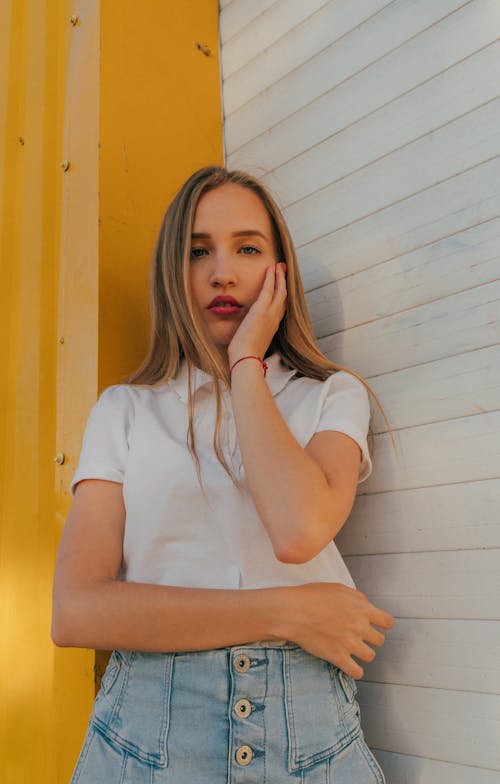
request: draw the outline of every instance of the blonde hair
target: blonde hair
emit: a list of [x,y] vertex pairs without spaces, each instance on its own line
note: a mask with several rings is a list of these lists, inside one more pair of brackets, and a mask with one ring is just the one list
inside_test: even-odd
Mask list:
[[[352,374],[362,383],[376,402],[388,427],[394,445],[392,430],[378,398],[364,379],[357,373],[329,360],[317,347],[309,314],[292,239],[280,210],[269,192],[257,179],[241,171],[231,171],[219,166],[207,166],[193,173],[179,190],[165,213],[154,252],[151,273],[151,333],[149,351],[140,366],[126,379],[126,383],[155,386],[164,383],[178,374],[182,358],[186,358],[188,375],[188,403],[189,421],[187,446],[195,462],[198,478],[201,484],[200,465],[195,442],[193,420],[194,408],[191,378],[194,365],[230,387],[229,374],[214,343],[206,332],[192,302],[190,282],[190,262],[191,240],[196,209],[202,195],[225,184],[235,184],[251,190],[260,198],[270,218],[278,259],[287,262],[287,289],[286,312],[265,355],[277,352],[284,362],[303,376],[323,381],[336,371],[343,370]],[[216,418],[213,441],[214,450],[220,462],[234,483],[238,484],[226,460],[221,444],[220,431],[222,400],[220,385],[216,383]],[[369,428],[369,448],[371,454],[373,445],[373,434]]]

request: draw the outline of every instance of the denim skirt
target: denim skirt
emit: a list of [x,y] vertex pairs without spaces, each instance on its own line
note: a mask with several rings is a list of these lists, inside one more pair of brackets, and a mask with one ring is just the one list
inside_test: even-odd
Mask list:
[[95,701],[84,743],[70,784],[280,784],[294,781],[303,784],[384,784],[385,780],[379,765],[364,741],[360,723],[355,680],[328,662],[313,656],[294,643],[264,642],[197,652],[156,654],[116,651],[111,656]]

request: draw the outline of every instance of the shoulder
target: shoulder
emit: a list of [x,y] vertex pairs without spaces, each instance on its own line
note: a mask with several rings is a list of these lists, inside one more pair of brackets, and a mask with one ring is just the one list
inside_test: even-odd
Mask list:
[[147,390],[127,384],[117,384],[106,387],[102,390],[92,408],[90,414],[90,420],[98,420],[108,427],[119,424],[126,428],[132,425],[138,405],[140,405],[141,399],[148,395]]
[[126,384],[122,383],[107,387],[102,391],[93,407],[93,414],[104,416],[109,416],[111,420],[131,425],[141,413],[146,414],[157,409],[158,405],[167,407],[177,400],[177,395],[169,382],[156,385],[150,385]]
[[371,414],[369,394],[363,382],[350,372],[342,370],[333,372],[326,380],[316,382],[315,392],[307,411],[312,412],[311,423],[313,432],[334,431],[343,433],[355,441],[361,449],[362,457],[357,482],[365,480],[372,473],[372,463],[367,441]]
[[100,393],[98,399],[101,400],[113,402],[117,402],[130,399],[142,388],[137,386],[122,383],[109,386],[103,389]]
[[363,383],[352,374],[346,371],[335,371],[324,380],[314,379],[300,375],[291,379],[277,400],[280,409],[290,428],[300,443],[307,443],[312,434],[319,430],[330,429],[363,433],[368,429],[371,412],[368,393]]
[[324,381],[320,382],[326,391],[326,394],[345,393],[352,394],[369,402],[369,397],[367,389],[363,383],[355,375],[348,371],[341,370],[333,373]]
[[110,415],[123,411],[133,404],[133,397],[130,386],[125,384],[117,384],[106,387],[100,392],[96,401],[93,406],[93,410],[98,410]]
[[147,403],[156,389],[152,387],[144,385],[120,384],[116,384],[107,387],[101,391],[95,404],[103,408],[116,409],[122,409],[133,407],[141,403]]
[[353,374],[347,371],[342,370],[334,372],[324,380],[318,380],[303,376],[297,376],[292,379],[288,386],[299,398],[308,398],[322,404],[328,399],[342,399],[345,404],[350,399],[359,403],[364,402],[369,408],[369,394],[364,384]]

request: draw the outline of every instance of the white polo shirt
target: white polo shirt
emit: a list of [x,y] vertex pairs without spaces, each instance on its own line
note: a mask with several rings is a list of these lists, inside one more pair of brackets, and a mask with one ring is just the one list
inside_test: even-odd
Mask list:
[[[198,369],[194,369],[195,435],[205,493],[200,489],[193,460],[187,448],[188,413],[187,368],[184,361],[176,378],[157,387],[117,384],[104,390],[91,410],[84,435],[79,463],[70,485],[72,494],[78,481],[89,478],[99,478],[122,483],[126,515],[121,580],[187,587],[224,588],[254,588],[322,581],[341,582],[354,588],[354,583],[334,543],[330,543],[313,559],[303,564],[285,564],[276,559],[268,534],[259,517],[245,481],[245,473],[237,443],[230,393],[219,381],[223,395],[223,416],[221,424],[226,457],[244,489],[238,491],[218,460],[213,449],[213,435],[215,419],[215,390],[213,377]],[[317,431],[332,430],[344,432],[358,443],[362,451],[358,482],[365,480],[373,471],[366,440],[370,416],[369,394],[359,380],[346,371],[338,371],[324,381],[294,376],[295,372],[283,364],[275,352],[267,361],[269,367],[266,379],[275,401],[291,432],[303,448]]]

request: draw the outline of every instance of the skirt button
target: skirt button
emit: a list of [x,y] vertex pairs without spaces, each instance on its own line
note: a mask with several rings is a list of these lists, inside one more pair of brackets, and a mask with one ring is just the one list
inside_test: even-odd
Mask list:
[[250,667],[250,660],[248,656],[244,655],[240,655],[235,658],[233,662],[234,668],[237,672],[243,673],[247,671]]
[[234,710],[237,716],[245,718],[250,715],[252,710],[252,706],[250,702],[246,699],[241,699],[236,702]]
[[236,761],[239,765],[244,766],[248,765],[251,761],[253,757],[253,752],[251,748],[247,745],[243,745],[237,749],[235,756],[236,757]]

